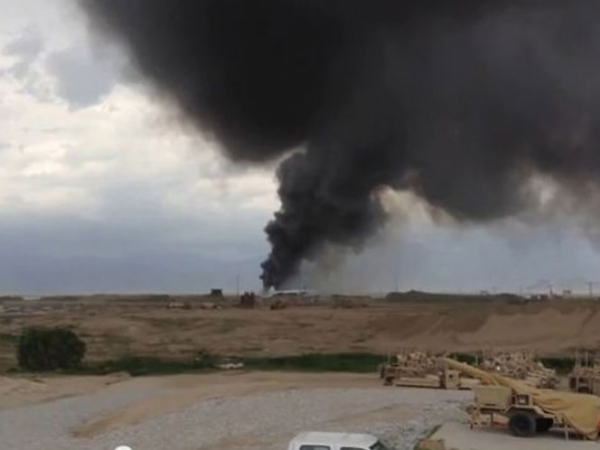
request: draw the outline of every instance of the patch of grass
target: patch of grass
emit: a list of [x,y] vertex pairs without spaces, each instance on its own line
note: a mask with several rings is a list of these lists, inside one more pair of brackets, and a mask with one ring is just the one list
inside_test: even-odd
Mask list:
[[338,372],[361,373],[369,373],[376,372],[379,364],[385,361],[385,357],[377,354],[369,353],[342,353],[330,354],[313,353],[295,356],[265,357],[253,357],[244,359],[245,368],[256,370],[294,371],[317,372]]
[[215,365],[215,356],[205,353],[201,353],[197,358],[183,359],[164,359],[153,357],[135,357],[127,356],[118,359],[84,365],[80,370],[75,372],[79,374],[85,374],[102,375],[121,372],[126,372],[133,376],[156,375],[170,375],[175,374],[205,372],[214,369]]
[[17,336],[7,333],[0,333],[0,343],[16,344],[18,338],[17,337]]
[[473,353],[453,353],[449,355],[450,356],[448,357],[454,359],[459,362],[464,363],[471,365],[476,365],[479,359],[481,362],[481,358],[478,359],[478,355]]
[[[382,356],[370,353],[326,354],[313,353],[295,356],[267,357],[256,357],[242,358],[246,369],[268,371],[273,370],[282,371],[370,373],[376,371],[379,364],[386,359]],[[89,365],[82,368],[83,373],[96,374],[105,374],[119,372],[126,372],[133,376],[154,375],[207,372],[213,370],[218,358],[214,355],[205,353],[194,359],[168,360],[150,357],[126,357],[115,360]]]
[[544,366],[551,369],[555,369],[558,374],[566,374],[572,371],[574,367],[575,363],[575,359],[572,357],[545,357],[540,359]]
[[[278,371],[313,372],[373,373],[377,371],[378,365],[386,360],[384,356],[370,353],[344,353],[330,354],[310,353],[304,355],[269,357],[253,357],[241,358],[247,370]],[[143,357],[127,356],[117,359],[98,362],[88,362],[73,370],[59,372],[65,374],[90,375],[104,375],[112,373],[125,372],[133,376],[168,375],[187,373],[206,373],[215,370],[219,356],[206,352],[200,352],[196,358],[166,359],[154,357]]]

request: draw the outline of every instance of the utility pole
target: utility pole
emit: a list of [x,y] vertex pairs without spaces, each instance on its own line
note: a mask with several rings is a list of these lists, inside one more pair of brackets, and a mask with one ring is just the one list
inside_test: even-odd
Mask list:
[[588,282],[589,295],[591,299],[593,296],[593,284],[592,282]]
[[240,293],[240,276],[239,271],[236,276],[236,296],[239,297]]

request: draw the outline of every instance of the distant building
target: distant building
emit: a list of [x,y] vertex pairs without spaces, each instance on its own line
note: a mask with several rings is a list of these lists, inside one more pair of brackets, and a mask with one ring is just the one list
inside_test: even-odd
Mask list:
[[316,296],[319,294],[315,291],[310,291],[305,289],[287,290],[277,290],[271,289],[268,291],[263,293],[263,297],[297,297]]

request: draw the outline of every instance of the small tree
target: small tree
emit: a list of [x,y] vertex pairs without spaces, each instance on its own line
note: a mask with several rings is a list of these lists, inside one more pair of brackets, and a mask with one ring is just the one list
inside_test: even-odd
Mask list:
[[59,369],[71,369],[79,366],[85,355],[86,349],[86,344],[72,331],[65,328],[56,327],[54,328],[28,328],[23,331],[18,340],[17,353],[18,362],[20,367],[26,370],[35,371],[51,371]]

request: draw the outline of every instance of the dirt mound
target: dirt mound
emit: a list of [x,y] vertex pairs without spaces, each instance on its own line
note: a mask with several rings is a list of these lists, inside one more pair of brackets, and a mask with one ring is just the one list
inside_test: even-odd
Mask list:
[[481,350],[491,348],[525,348],[542,352],[562,351],[578,347],[594,347],[600,345],[600,305],[582,302],[573,304],[563,303],[552,303],[525,305],[480,305],[468,307],[427,308],[413,311],[411,315],[403,314],[393,314],[381,319],[377,325],[390,337],[401,340],[403,345],[436,349],[463,350]]
[[[309,305],[286,303],[286,308],[275,310],[261,304],[249,311],[224,305],[219,309],[207,309],[192,301],[192,310],[167,309],[162,302],[125,299],[96,302],[92,300],[70,304],[61,309],[42,310],[43,313],[9,317],[8,330],[14,336],[25,326],[51,326],[58,323],[70,326],[89,344],[86,360],[93,362],[118,359],[124,355],[147,356],[162,358],[194,358],[200,350],[220,355],[245,356],[285,356],[309,353],[371,352],[385,354],[407,347],[454,351],[528,349],[549,353],[580,347],[594,347],[600,343],[600,302],[569,299],[523,303],[506,296],[457,296],[409,292],[399,301],[348,297],[347,303],[362,307],[338,307],[336,298],[322,299]],[[13,347],[0,344],[0,363],[8,368],[16,365]],[[46,308],[47,304],[39,303],[38,308]]]

